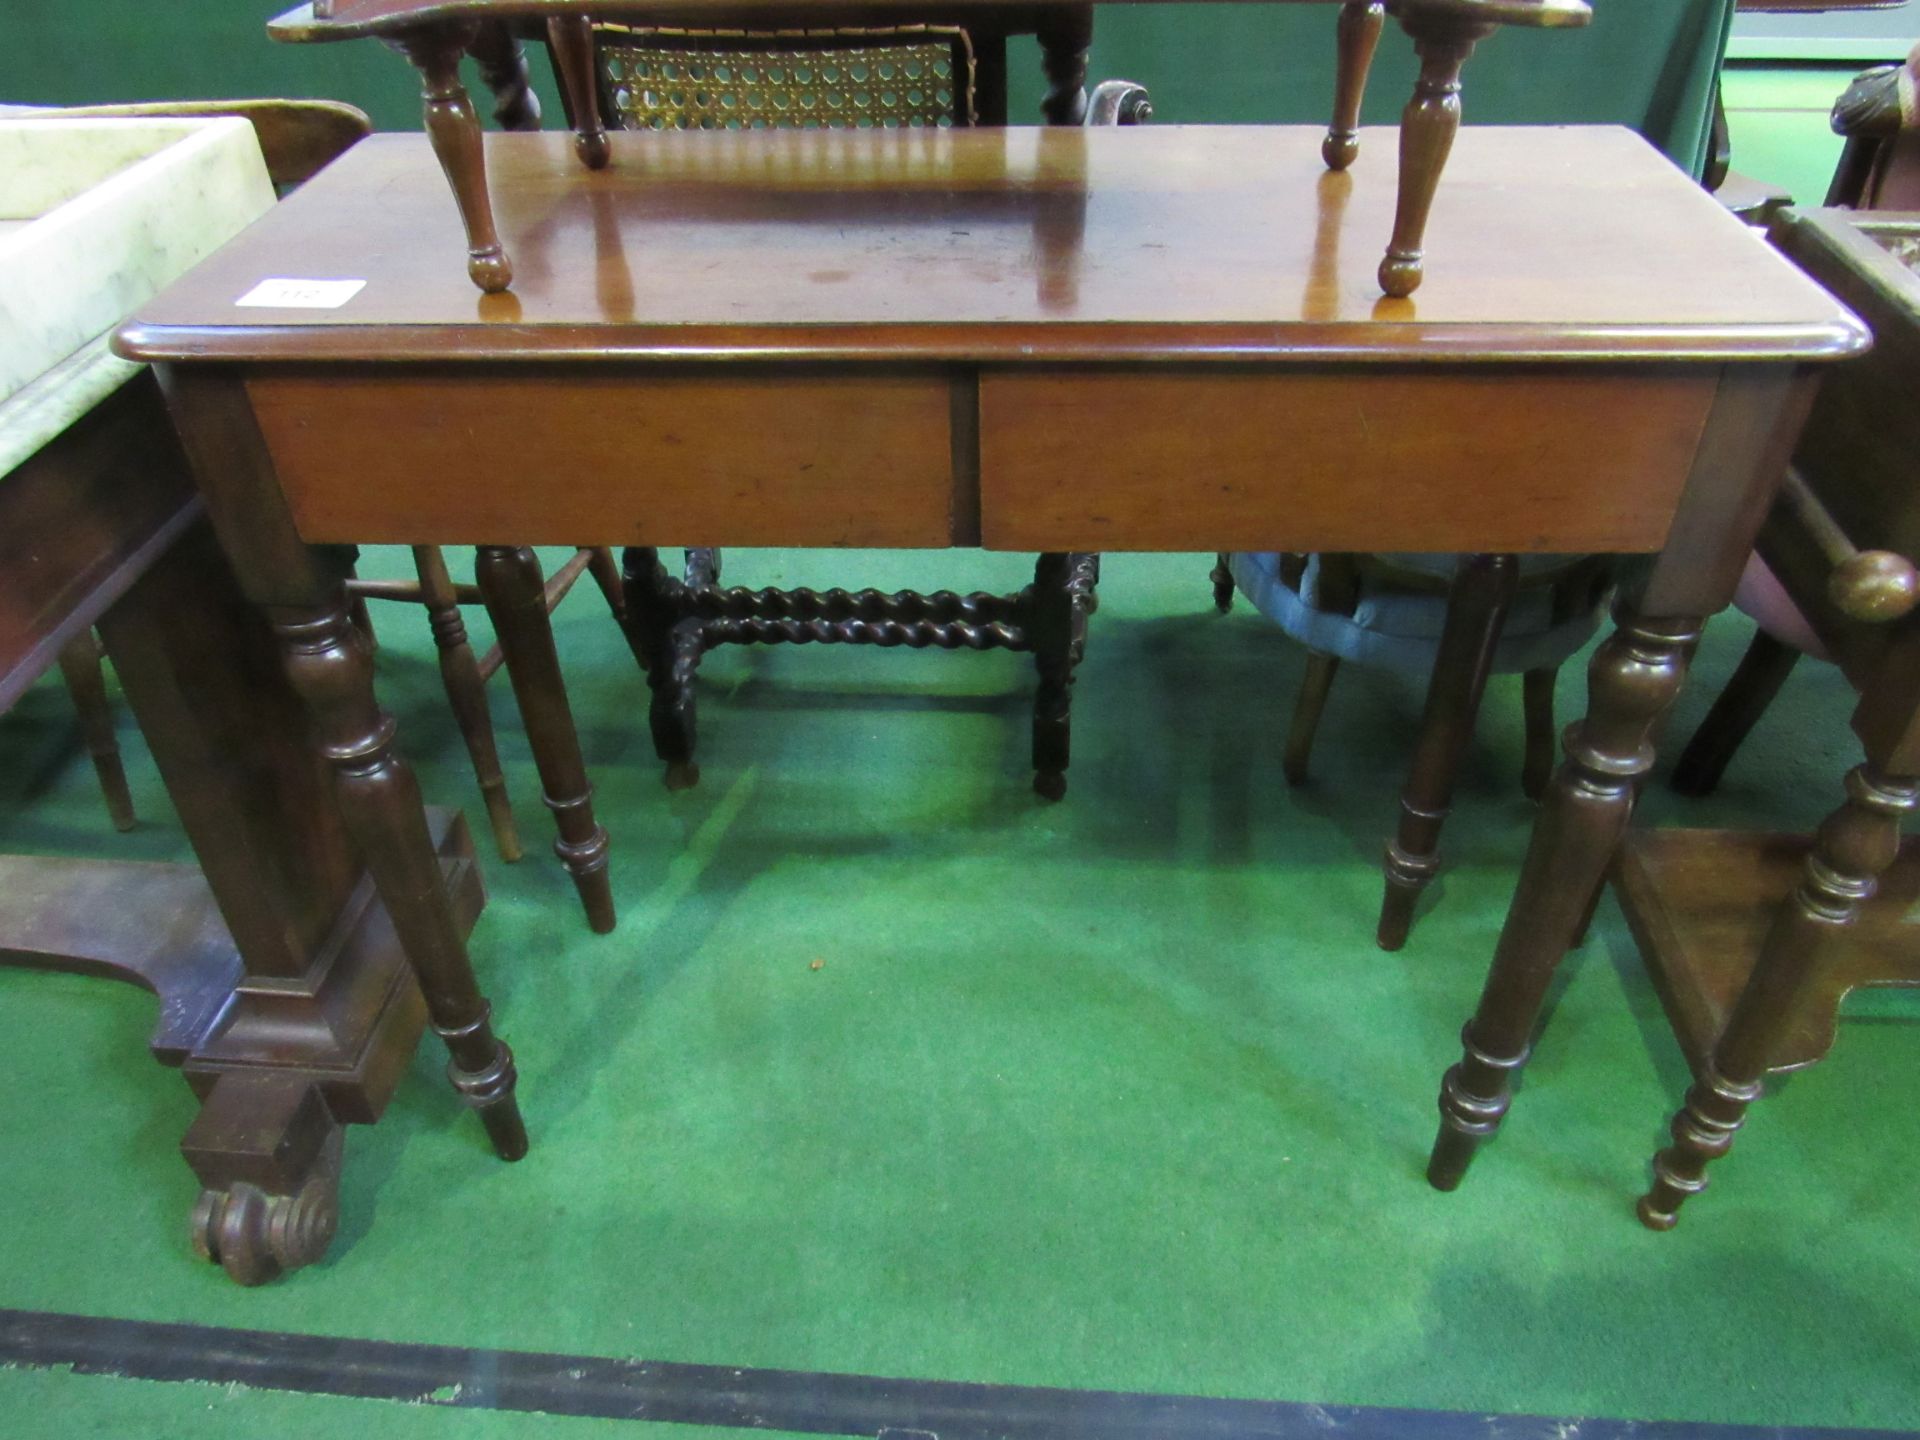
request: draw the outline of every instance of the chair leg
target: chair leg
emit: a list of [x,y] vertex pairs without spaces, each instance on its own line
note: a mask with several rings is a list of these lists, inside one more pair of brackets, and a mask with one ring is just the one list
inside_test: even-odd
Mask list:
[[1913,776],[1888,775],[1869,762],[1847,776],[1848,800],[1822,823],[1798,883],[1775,917],[1745,988],[1671,1127],[1673,1144],[1654,1158],[1654,1184],[1637,1205],[1641,1222],[1656,1230],[1672,1229],[1684,1201],[1707,1187],[1707,1165],[1727,1153],[1749,1105],[1762,1094],[1762,1084],[1783,1035],[1794,1022],[1821,964],[1821,952],[1840,928],[1852,924],[1898,853],[1900,820],[1915,808],[1920,782]]
[[1778,692],[1799,659],[1800,651],[1759,630],[1723,692],[1718,696],[1679,759],[1670,781],[1671,788],[1682,795],[1699,798],[1715,790],[1732,758]]
[[594,817],[588,780],[553,641],[539,561],[530,547],[481,546],[476,555],[476,576],[526,728],[547,803],[559,832],[554,849],[574,879],[591,929],[602,934],[614,929],[615,915],[608,873],[609,835]]
[[1523,703],[1525,730],[1525,749],[1521,782],[1527,799],[1537,801],[1543,796],[1555,762],[1556,748],[1554,701],[1558,667],[1542,667],[1524,672],[1523,680]]
[[1341,662],[1336,656],[1315,651],[1309,653],[1307,669],[1299,691],[1283,758],[1283,770],[1289,784],[1297,786],[1305,782],[1312,748],[1320,719]]
[[353,630],[368,654],[376,654],[379,647],[378,637],[364,596],[355,595],[350,598],[350,619]]
[[617,623],[625,624],[626,604],[622,578],[618,561],[609,547],[592,547],[590,554],[588,570]]
[[[666,766],[665,783],[669,790],[691,789],[699,780],[694,679],[704,649],[700,620],[681,617],[676,597],[683,589],[668,576],[654,547],[628,547],[621,555],[629,641],[646,670],[652,696],[648,722],[657,754]],[[708,552],[688,551],[690,567],[694,555]]]
[[1232,607],[1235,590],[1235,583],[1230,570],[1228,553],[1220,552],[1217,556],[1216,563],[1210,575],[1213,589],[1213,602],[1217,611],[1222,614],[1229,613]]
[[507,863],[517,862],[524,853],[496,745],[495,733],[485,694],[485,685],[457,603],[455,587],[438,546],[414,546],[413,557],[436,648],[440,672],[449,705],[466,746],[500,857]]
[[1039,676],[1035,699],[1032,740],[1033,784],[1035,792],[1049,801],[1063,798],[1070,755],[1072,685],[1085,650],[1089,617],[1096,606],[1098,555],[1049,552],[1038,556],[1032,593],[1031,643]]
[[119,750],[101,666],[102,651],[91,629],[67,644],[60,652],[58,663],[81,727],[111,821],[117,831],[126,832],[134,829],[136,818]]
[[1439,870],[1438,845],[1462,757],[1473,727],[1494,653],[1517,584],[1518,566],[1514,556],[1481,554],[1462,557],[1448,596],[1445,623],[1435,660],[1396,835],[1387,846],[1384,862],[1385,887],[1376,940],[1384,950],[1397,950],[1405,943],[1419,896]]

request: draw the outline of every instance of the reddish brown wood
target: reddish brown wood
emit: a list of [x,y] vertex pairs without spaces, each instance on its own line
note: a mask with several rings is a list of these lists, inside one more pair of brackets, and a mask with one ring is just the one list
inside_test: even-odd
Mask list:
[[459,64],[475,34],[471,25],[414,29],[397,36],[394,43],[420,71],[426,131],[453,193],[466,234],[469,279],[484,292],[504,291],[511,283],[514,272],[496,232],[489,195],[482,135],[476,113],[459,76]]
[[1338,54],[1333,119],[1322,145],[1322,159],[1331,170],[1345,170],[1357,156],[1359,121],[1367,78],[1384,23],[1385,7],[1381,0],[1345,0],[1337,25]]
[[575,149],[580,161],[590,169],[597,170],[606,167],[611,155],[607,132],[600,117],[597,79],[594,68],[594,40],[591,19],[584,15],[555,17],[547,21],[548,40],[554,56],[557,74],[564,88],[569,116],[575,133]]
[[1414,40],[1421,67],[1413,96],[1402,116],[1400,131],[1399,199],[1389,246],[1378,272],[1379,287],[1390,297],[1406,298],[1418,288],[1423,277],[1425,234],[1431,209],[1460,125],[1460,73],[1479,40],[1492,33],[1493,25],[1464,21],[1451,14],[1404,11],[1401,23]]

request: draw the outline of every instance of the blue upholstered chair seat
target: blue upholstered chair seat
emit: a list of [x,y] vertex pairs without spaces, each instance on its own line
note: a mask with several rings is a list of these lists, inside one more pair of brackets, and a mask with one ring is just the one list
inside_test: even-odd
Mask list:
[[[1308,557],[1298,593],[1282,579],[1280,554],[1237,552],[1227,562],[1236,586],[1260,612],[1309,649],[1357,663],[1387,667],[1422,676],[1430,672],[1445,616],[1445,589],[1459,557],[1452,554],[1396,554],[1382,557],[1393,569],[1433,579],[1433,589],[1400,588],[1390,583],[1364,585],[1353,616],[1317,608],[1321,556]],[[1600,602],[1555,622],[1552,578],[1580,563],[1583,557],[1540,555],[1519,558],[1520,582],[1495,655],[1493,670],[1504,673],[1558,667],[1596,633],[1602,610]]]

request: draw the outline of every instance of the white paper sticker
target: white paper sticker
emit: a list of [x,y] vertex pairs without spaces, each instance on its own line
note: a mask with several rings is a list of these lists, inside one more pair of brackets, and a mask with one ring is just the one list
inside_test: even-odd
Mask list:
[[310,309],[334,309],[343,305],[367,285],[364,279],[322,280],[318,279],[270,278],[262,281],[235,302],[236,307]]

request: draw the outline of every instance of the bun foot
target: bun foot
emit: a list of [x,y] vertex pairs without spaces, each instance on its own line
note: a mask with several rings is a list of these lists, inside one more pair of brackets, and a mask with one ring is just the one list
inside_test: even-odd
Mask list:
[[1334,171],[1344,171],[1353,163],[1359,152],[1359,140],[1356,134],[1330,131],[1323,139],[1321,150],[1323,161],[1327,168]]
[[504,292],[511,286],[513,275],[511,264],[501,247],[496,246],[486,250],[469,253],[468,269],[471,280],[482,291],[489,294]]
[[589,170],[600,170],[608,165],[612,153],[608,134],[603,129],[585,132],[576,133],[574,144],[577,157]]
[[1390,298],[1403,299],[1409,297],[1419,288],[1423,278],[1423,258],[1421,254],[1403,255],[1390,251],[1381,262],[1377,276],[1381,290]]

